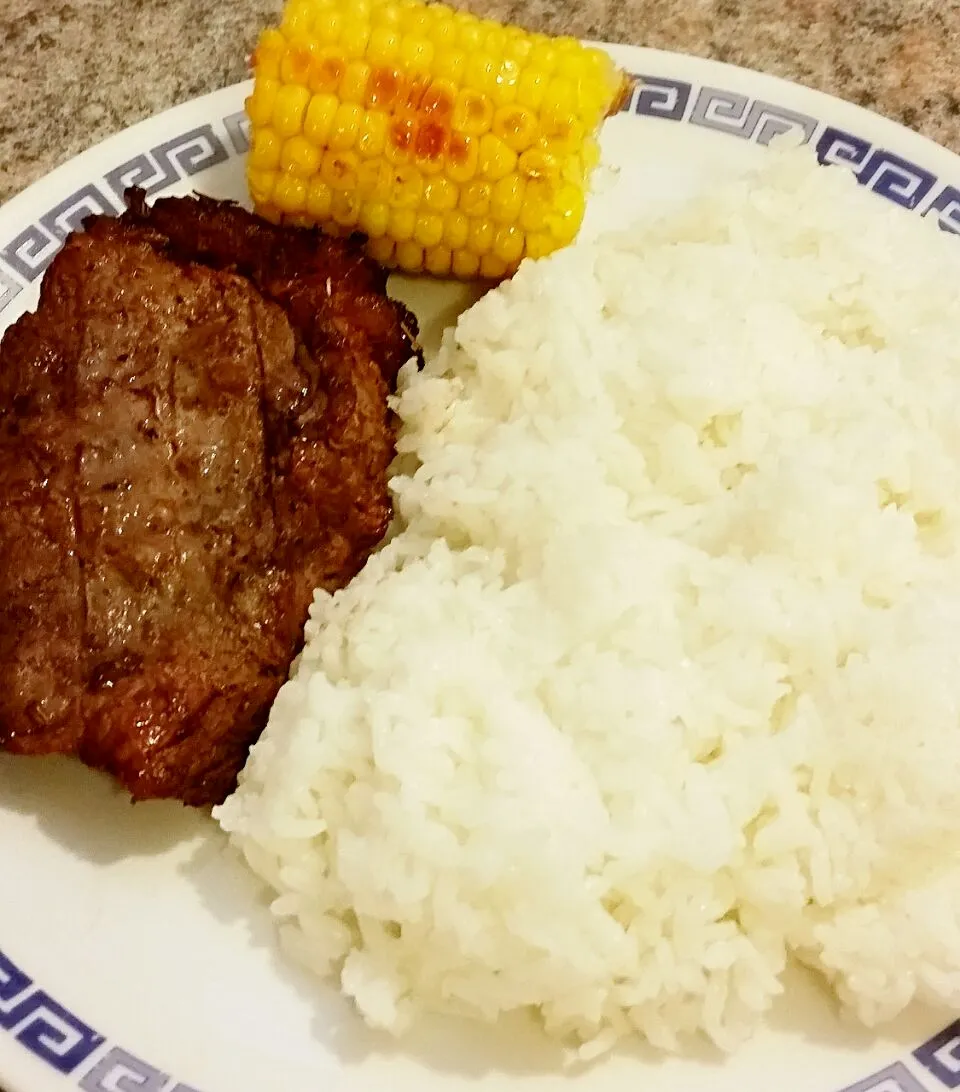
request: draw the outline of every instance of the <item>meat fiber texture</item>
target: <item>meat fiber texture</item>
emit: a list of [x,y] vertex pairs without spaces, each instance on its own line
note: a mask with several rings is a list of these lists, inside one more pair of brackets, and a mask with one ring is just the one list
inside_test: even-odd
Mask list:
[[344,592],[317,595],[303,655],[231,797],[215,814],[274,893],[273,908],[287,952],[321,975],[332,975],[370,1022],[400,1033],[423,1012],[445,1011],[491,1020],[518,1008],[536,1011],[548,1031],[590,1057],[627,1035],[682,1050],[696,1031],[731,1050],[757,1029],[786,986],[788,963],[803,961],[866,1023],[888,1020],[917,1000],[951,1018],[960,1001],[960,244],[863,190],[843,170],[821,170],[809,152],[769,153],[763,168],[661,218],[649,212],[633,230],[529,264],[463,316],[437,358],[400,376],[396,535]]
[[314,588],[339,589],[354,576],[385,533],[391,514],[386,472],[395,448],[387,397],[399,368],[412,354],[416,323],[385,291],[386,275],[363,255],[358,243],[265,224],[237,206],[204,198],[162,199],[150,208],[137,190],[122,218],[94,218],[69,238],[45,274],[38,308],[8,329],[0,346],[0,747],[24,755],[67,753],[116,776],[136,799],[173,796],[195,806],[217,803],[229,792],[295,656]]

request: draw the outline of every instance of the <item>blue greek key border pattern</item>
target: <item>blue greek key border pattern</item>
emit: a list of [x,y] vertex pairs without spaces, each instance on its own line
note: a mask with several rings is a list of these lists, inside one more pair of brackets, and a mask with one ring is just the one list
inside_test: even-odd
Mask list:
[[[820,164],[849,168],[863,187],[911,212],[934,216],[943,230],[960,235],[960,173],[952,182],[939,179],[933,172],[865,139],[794,110],[725,89],[642,73],[632,96],[622,109],[627,113],[697,126],[763,145],[790,131],[814,146]],[[249,146],[249,124],[242,110],[184,132],[119,163],[98,180],[88,182],[0,246],[0,315],[26,287],[38,280],[68,236],[91,213],[117,214],[122,208],[122,194],[129,185],[139,185],[152,195],[179,181],[246,153]],[[109,1041],[45,992],[0,949],[0,1028],[40,1060],[70,1079],[84,1092],[113,1092],[123,1089],[145,1092],[198,1092]],[[900,1060],[839,1092],[921,1092],[960,1088],[960,1019],[912,1052],[912,1069]]]
[[112,1045],[99,1033],[37,986],[30,977],[0,949],[0,1027],[36,1057],[63,1075],[73,1078],[74,1084],[85,1092],[116,1092],[122,1090],[145,1092],[199,1092],[194,1087],[171,1080],[168,1075],[118,1046]]

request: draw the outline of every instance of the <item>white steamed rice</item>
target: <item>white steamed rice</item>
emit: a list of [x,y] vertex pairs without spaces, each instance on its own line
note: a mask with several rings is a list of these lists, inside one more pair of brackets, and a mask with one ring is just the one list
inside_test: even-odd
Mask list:
[[273,906],[287,950],[321,975],[334,974],[371,1023],[401,1032],[420,1011],[447,1010],[493,1020],[506,1010],[535,1006],[549,1031],[601,1049],[635,1030],[668,1049],[695,1029],[730,1049],[758,1026],[792,957],[818,970],[865,1022],[890,1019],[914,998],[953,1007],[960,1002],[960,243],[858,189],[844,171],[818,169],[806,152],[772,153],[758,172],[665,218],[531,265],[468,311],[423,373],[405,369],[396,406],[403,423],[395,481],[399,532],[343,593],[316,596],[303,655],[219,820],[277,895]]

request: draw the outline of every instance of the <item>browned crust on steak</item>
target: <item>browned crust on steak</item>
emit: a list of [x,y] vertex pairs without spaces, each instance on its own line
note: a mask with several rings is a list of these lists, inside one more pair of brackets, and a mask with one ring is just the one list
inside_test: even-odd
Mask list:
[[355,575],[386,530],[391,513],[385,475],[395,448],[386,397],[400,365],[411,355],[412,317],[386,297],[384,273],[364,257],[357,243],[268,225],[233,205],[202,199],[165,199],[150,211],[137,193],[121,219],[95,218],[68,240],[45,275],[38,310],[15,323],[0,342],[0,747],[22,754],[69,753],[118,777],[136,799],[169,795],[202,806],[227,796],[298,648],[313,588],[339,589]]

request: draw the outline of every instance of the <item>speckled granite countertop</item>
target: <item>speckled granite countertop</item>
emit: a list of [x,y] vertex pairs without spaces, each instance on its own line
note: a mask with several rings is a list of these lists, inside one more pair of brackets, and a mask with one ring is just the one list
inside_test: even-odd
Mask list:
[[[260,26],[279,10],[281,0],[0,0],[0,203],[61,162],[104,137],[165,108],[245,77],[245,59]],[[520,22],[534,29],[651,46],[712,57],[789,78],[854,101],[907,124],[960,153],[960,4],[931,0],[577,0],[469,0],[472,11]]]

